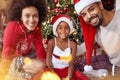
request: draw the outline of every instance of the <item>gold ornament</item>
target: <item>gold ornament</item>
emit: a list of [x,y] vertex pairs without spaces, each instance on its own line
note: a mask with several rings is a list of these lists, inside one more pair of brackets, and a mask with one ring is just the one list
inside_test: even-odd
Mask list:
[[31,65],[32,62],[30,58],[26,57],[24,60],[24,64],[27,65]]
[[47,71],[43,72],[43,73],[40,79],[41,80],[61,80],[59,76],[54,72],[50,71]]

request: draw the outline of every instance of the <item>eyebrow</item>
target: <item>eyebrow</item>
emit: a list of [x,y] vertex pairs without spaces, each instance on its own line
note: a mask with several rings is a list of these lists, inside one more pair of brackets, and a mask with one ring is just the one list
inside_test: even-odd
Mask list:
[[90,7],[89,6],[87,10],[90,10],[91,8],[95,8],[94,7],[92,4]]

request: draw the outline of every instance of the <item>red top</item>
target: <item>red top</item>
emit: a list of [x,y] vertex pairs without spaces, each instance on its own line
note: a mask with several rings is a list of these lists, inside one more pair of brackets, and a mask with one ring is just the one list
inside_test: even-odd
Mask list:
[[[24,55],[25,54],[29,54],[29,52],[32,44],[34,47],[37,55],[41,60],[45,60],[46,56],[46,53],[42,43],[42,39],[40,26],[37,26],[35,30],[29,33],[25,32],[25,28],[23,24],[19,24],[18,22],[12,21],[14,22],[9,22],[4,32],[3,42],[3,46],[2,57],[3,58],[13,59],[16,55],[16,54],[20,54]],[[21,46],[22,44],[22,48]]]

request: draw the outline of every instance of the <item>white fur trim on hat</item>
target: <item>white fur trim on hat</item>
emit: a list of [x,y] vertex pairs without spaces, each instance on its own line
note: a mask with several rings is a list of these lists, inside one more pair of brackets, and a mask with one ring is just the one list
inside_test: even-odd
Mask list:
[[77,14],[81,14],[80,13],[84,8],[93,3],[97,2],[101,2],[101,0],[80,0],[80,1],[73,5],[76,5],[74,6],[77,13]]
[[56,29],[58,25],[61,21],[65,21],[67,24],[68,22],[68,24],[70,28],[70,35],[72,33],[73,25],[72,20],[68,19],[70,18],[63,17],[61,17],[57,19],[53,25],[53,33],[55,36],[59,36],[58,35],[56,31]]

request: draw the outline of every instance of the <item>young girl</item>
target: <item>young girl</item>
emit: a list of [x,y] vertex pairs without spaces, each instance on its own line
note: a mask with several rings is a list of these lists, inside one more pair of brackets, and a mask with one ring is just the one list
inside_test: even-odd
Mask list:
[[[29,78],[29,80],[32,76],[28,74],[30,74],[34,75],[42,70],[46,67],[45,61],[46,53],[43,46],[42,42],[41,29],[41,24],[45,19],[47,10],[46,1],[42,0],[12,0],[10,9],[9,10],[9,20],[10,20],[4,32],[3,44],[2,57],[1,63],[0,66],[0,80],[4,80],[5,78],[6,77],[6,80],[23,80],[19,78],[21,77],[25,80],[25,78]],[[17,74],[21,72],[25,72],[27,74]],[[33,55],[33,53],[37,54],[35,55]],[[30,55],[31,53],[32,55]],[[27,55],[27,59],[26,57]],[[26,65],[27,64],[29,65]],[[7,75],[7,78],[6,76]]]
[[56,72],[62,80],[87,80],[89,79],[82,74],[75,70],[74,69],[74,62],[76,54],[77,46],[77,44],[73,41],[68,38],[69,36],[72,32],[73,25],[72,22],[71,18],[68,16],[62,14],[57,16],[56,16],[52,19],[53,29],[53,33],[56,37],[48,41],[47,50],[47,57],[46,61],[48,68],[52,71]]

